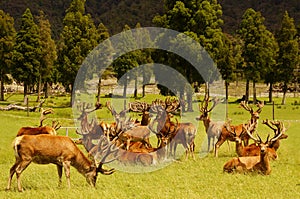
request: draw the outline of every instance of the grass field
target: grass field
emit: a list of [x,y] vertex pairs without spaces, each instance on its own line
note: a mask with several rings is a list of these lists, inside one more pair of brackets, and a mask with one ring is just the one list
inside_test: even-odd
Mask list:
[[[271,162],[272,172],[268,177],[255,174],[231,174],[223,173],[222,168],[225,162],[235,156],[234,146],[232,142],[229,149],[226,143],[220,147],[219,158],[214,158],[211,153],[204,157],[200,156],[202,148],[206,148],[206,139],[203,124],[195,121],[194,116],[197,112],[185,115],[184,120],[189,120],[198,125],[198,133],[196,139],[196,160],[182,158],[161,169],[146,173],[130,173],[118,171],[109,176],[99,174],[97,182],[96,189],[91,188],[86,182],[84,177],[73,168],[71,170],[71,190],[68,190],[64,175],[62,188],[57,187],[58,179],[55,165],[41,165],[31,164],[22,175],[23,193],[18,193],[15,176],[13,179],[11,191],[5,191],[10,167],[14,164],[14,157],[11,143],[20,127],[38,125],[39,113],[30,113],[28,117],[26,112],[16,111],[0,112],[1,137],[0,142],[0,198],[107,198],[231,198],[300,198],[300,114],[300,105],[294,105],[299,99],[289,98],[286,106],[279,105],[281,99],[275,97],[275,118],[284,121],[285,125],[289,127],[287,134],[289,135],[288,139],[282,141],[278,151],[279,159]],[[55,112],[50,118],[59,120],[63,126],[74,126],[71,108],[64,106],[68,103],[69,97],[54,97],[46,100],[45,107],[53,107]],[[250,118],[249,113],[239,107],[238,104],[229,103],[229,116],[235,124],[245,122]],[[272,119],[272,105],[266,104],[261,114],[261,119]],[[0,107],[14,102],[21,103],[21,96],[13,96],[6,102],[0,103]],[[270,131],[260,123],[258,130],[264,139]],[[109,113],[106,109],[98,113],[102,118],[109,119]],[[74,129],[70,129],[69,135],[75,137]],[[58,133],[63,136],[66,130],[62,128]],[[194,105],[196,111],[198,105],[195,101]],[[33,97],[30,104],[35,104]],[[211,116],[216,115],[216,110]]]

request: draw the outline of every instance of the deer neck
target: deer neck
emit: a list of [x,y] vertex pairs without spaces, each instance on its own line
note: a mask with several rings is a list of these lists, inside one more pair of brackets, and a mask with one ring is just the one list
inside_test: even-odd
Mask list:
[[260,163],[262,167],[263,171],[262,169],[262,173],[266,174],[267,175],[271,172],[270,161],[270,160],[267,150],[266,152],[260,155]]
[[205,127],[206,133],[208,129],[211,122],[211,119],[209,117],[205,117],[207,118],[203,119],[203,123]]
[[236,143],[236,151],[238,155],[238,156],[242,156],[243,151],[243,147],[242,142],[241,140],[237,140],[235,141]]
[[84,155],[80,150],[78,154],[76,157],[75,161],[73,161],[72,160],[71,165],[78,170],[78,172],[84,175],[89,171],[90,171],[90,170],[92,163],[88,158],[84,156]]

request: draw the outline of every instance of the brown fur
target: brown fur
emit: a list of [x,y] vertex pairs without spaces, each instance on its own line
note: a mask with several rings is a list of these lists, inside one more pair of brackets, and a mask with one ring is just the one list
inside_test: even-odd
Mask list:
[[62,168],[64,168],[69,188],[70,186],[70,166],[74,167],[82,174],[86,177],[87,182],[93,186],[95,186],[98,171],[102,172],[101,167],[97,168],[94,162],[88,159],[78,148],[75,144],[69,137],[62,136],[58,136],[46,135],[42,134],[40,135],[25,135],[17,137],[14,141],[14,146],[16,162],[11,168],[8,183],[7,190],[9,190],[11,186],[11,181],[14,174],[16,173],[17,177],[18,190],[22,191],[21,181],[20,176],[22,172],[26,169],[28,165],[32,162],[39,164],[47,164],[52,163],[57,165],[58,172],[59,178],[59,185],[61,184]]
[[17,138],[18,136],[27,135],[31,135],[46,134],[55,135],[57,134],[54,128],[53,128],[49,126],[44,126],[40,127],[24,127],[20,128],[17,134]]

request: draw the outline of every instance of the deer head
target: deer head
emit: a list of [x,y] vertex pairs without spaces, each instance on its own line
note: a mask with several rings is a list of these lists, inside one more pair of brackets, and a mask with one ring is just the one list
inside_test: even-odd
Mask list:
[[[208,116],[209,112],[210,112],[215,108],[217,104],[221,103],[222,101],[221,99],[217,98],[216,97],[211,100],[210,100],[208,95],[205,95],[204,100],[202,102],[200,107],[199,108],[200,113],[201,111],[201,115],[195,119],[199,120],[203,120],[202,121],[209,119],[209,114]],[[208,109],[209,102],[212,102],[212,106],[209,108]]]
[[242,107],[251,114],[251,123],[254,122],[256,122],[259,118],[259,114],[261,113],[263,106],[264,108],[264,103],[262,102],[258,102],[256,106],[259,108],[255,111],[254,112],[253,107],[250,107],[246,101],[242,101],[240,104],[241,108]]

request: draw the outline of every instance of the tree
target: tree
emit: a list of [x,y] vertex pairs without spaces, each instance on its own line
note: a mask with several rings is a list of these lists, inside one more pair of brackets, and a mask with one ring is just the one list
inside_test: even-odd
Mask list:
[[30,9],[26,9],[21,19],[21,24],[20,29],[17,33],[16,38],[16,43],[14,47],[13,58],[12,56],[13,64],[12,76],[20,83],[22,82],[24,85],[24,98],[27,94],[28,88],[33,86],[37,81],[39,76],[39,72],[41,57],[41,44],[38,26],[34,22]]
[[[91,17],[89,14],[85,15],[85,0],[73,0],[70,5],[70,6],[66,11],[65,17],[63,21],[64,27],[62,32],[60,36],[60,40],[58,52],[58,69],[61,75],[59,79],[62,83],[66,89],[72,93],[76,76],[79,69],[84,60],[92,49],[98,44],[98,35],[97,30]],[[71,102],[72,104],[72,97]]]
[[[215,61],[217,63],[217,59],[223,59],[219,50],[223,45],[223,35],[221,27],[223,20],[221,19],[222,13],[221,7],[216,0],[206,1],[208,0],[203,0],[199,1],[195,0],[185,0],[181,1],[165,0],[165,7],[166,11],[164,15],[154,17],[153,22],[160,26],[178,31],[186,34],[192,37],[195,41],[199,41],[205,49]],[[177,55],[177,59],[173,57],[169,60],[174,63],[168,63],[173,67],[183,72],[182,74],[187,78],[190,83],[202,81],[202,78],[198,76],[198,80],[195,79],[194,67],[186,62],[182,61]],[[208,77],[208,84],[214,81],[219,77],[215,75],[217,71],[212,71],[213,66],[210,71],[207,71]],[[188,100],[188,107],[189,111],[192,111],[191,107],[191,98],[189,95]]]
[[12,53],[15,41],[16,32],[14,26],[14,20],[10,15],[5,13],[4,11],[0,10],[0,101],[4,101],[4,83],[7,82],[7,74],[9,74],[11,65]]
[[280,72],[279,73],[280,81],[284,82],[283,83],[283,93],[282,104],[285,104],[286,99],[286,95],[288,87],[288,84],[292,81],[293,77],[293,73],[297,66],[299,62],[299,44],[296,37],[297,33],[297,31],[295,27],[293,18],[289,18],[288,12],[285,12],[285,13],[283,17],[281,27],[278,34],[277,39],[279,46],[278,67]]
[[273,67],[276,63],[276,58],[278,49],[276,41],[272,33],[268,31],[263,23],[265,19],[262,17],[260,12],[257,12],[251,8],[246,10],[244,14],[238,31],[244,43],[242,50],[242,54],[244,61],[244,66],[243,70],[247,80],[246,91],[246,98],[248,101],[249,95],[249,80],[253,81],[253,100],[256,104],[256,88],[255,84],[262,78],[263,78],[269,68]]
[[[110,36],[108,30],[103,23],[100,23],[98,26],[97,30],[98,32],[98,43],[100,43],[106,40],[108,42],[104,43],[108,45],[103,49],[101,49],[106,51],[104,52],[96,52],[98,53],[96,54],[101,53],[111,54],[113,50],[110,42],[107,40],[109,37]],[[103,77],[103,75],[104,71],[100,71],[101,75],[99,77],[97,93],[97,103],[100,103],[101,87],[101,80]],[[102,63],[106,63],[106,60],[100,60]],[[97,59],[96,63],[99,63],[99,59],[98,61]],[[97,67],[96,65],[95,67]]]
[[[124,76],[127,72],[136,67],[139,65],[137,60],[139,51],[128,52],[126,50],[127,46],[134,47],[137,45],[135,40],[133,36],[130,31],[131,31],[131,28],[127,25],[125,25],[123,31],[120,36],[122,38],[116,47],[117,50],[121,52],[127,52],[126,54],[119,56],[113,63],[113,69],[120,84],[124,86],[123,93],[123,97],[126,98],[127,87],[128,85],[129,80],[135,78],[135,77],[131,75],[135,75],[130,73],[125,76]],[[131,76],[128,75],[130,74]]]
[[42,88],[42,84],[45,84],[45,98],[49,97],[48,96],[48,82],[51,82],[54,68],[54,62],[55,62],[57,58],[56,49],[56,45],[54,41],[51,36],[51,26],[48,19],[47,20],[45,14],[41,11],[39,16],[38,19],[40,32],[41,46],[41,62],[39,70],[38,89],[38,96],[37,101],[39,101],[40,97],[40,93]]

